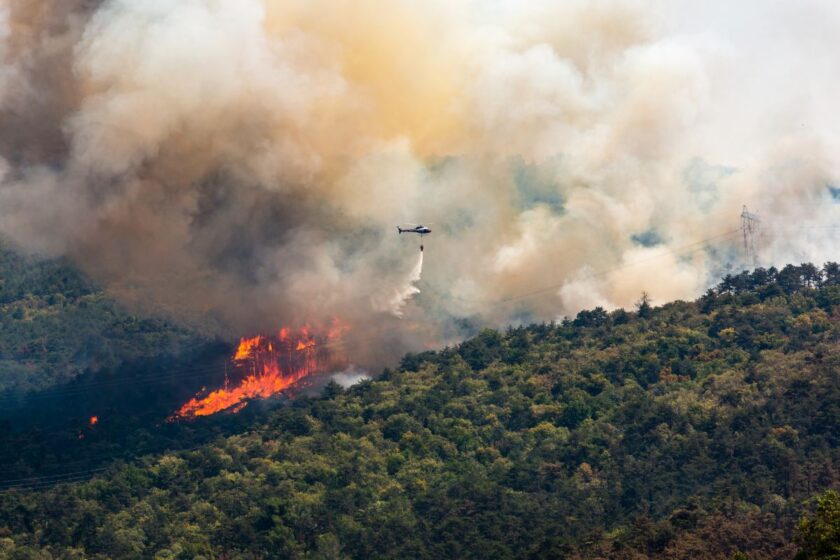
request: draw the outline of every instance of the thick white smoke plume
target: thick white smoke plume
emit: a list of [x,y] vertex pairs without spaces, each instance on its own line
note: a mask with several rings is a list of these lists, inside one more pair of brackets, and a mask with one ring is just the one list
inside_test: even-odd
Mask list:
[[[763,217],[760,258],[764,264],[836,259],[840,200],[840,156],[835,93],[840,85],[840,5],[830,0],[749,0],[741,3],[638,0],[431,0],[425,2],[358,0],[7,0],[0,4],[0,232],[30,251],[69,255],[121,299],[239,334],[282,325],[325,322],[339,315],[359,332],[374,328],[372,353],[445,340],[458,332],[451,325],[552,319],[593,305],[628,306],[646,289],[657,302],[696,296],[722,271],[742,265],[737,226],[742,204]],[[416,248],[407,249],[392,229],[396,223],[434,220],[420,295],[416,293]]]

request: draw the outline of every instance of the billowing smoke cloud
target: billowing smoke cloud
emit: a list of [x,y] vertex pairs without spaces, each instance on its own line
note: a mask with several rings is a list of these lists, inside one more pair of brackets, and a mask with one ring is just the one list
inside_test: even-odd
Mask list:
[[[741,5],[633,0],[516,1],[232,0],[12,0],[0,9],[0,231],[31,251],[69,255],[125,302],[150,307],[233,334],[342,317],[359,332],[371,331],[375,355],[450,337],[452,326],[555,318],[593,305],[628,306],[646,289],[656,302],[696,296],[722,271],[741,264],[737,219],[743,204],[762,215],[761,259],[766,264],[836,258],[837,228],[838,215],[837,66],[840,8],[830,1],[754,1]],[[420,294],[416,294],[417,245],[393,232],[396,223],[433,221]]]

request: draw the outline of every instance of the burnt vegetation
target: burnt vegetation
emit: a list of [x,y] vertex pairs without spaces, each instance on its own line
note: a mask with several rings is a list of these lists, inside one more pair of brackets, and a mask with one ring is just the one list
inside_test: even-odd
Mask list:
[[[187,450],[151,453],[130,460],[105,462],[84,481],[0,491],[0,555],[12,558],[671,558],[828,558],[839,550],[840,500],[830,488],[840,488],[840,266],[831,262],[820,269],[810,264],[731,275],[695,302],[676,302],[653,308],[644,297],[635,311],[592,309],[560,323],[481,332],[457,347],[405,356],[400,366],[345,390],[332,383],[318,398],[302,398],[253,416],[227,416],[193,423],[174,434],[145,427],[144,440],[175,439]],[[17,452],[6,446],[6,461]]]

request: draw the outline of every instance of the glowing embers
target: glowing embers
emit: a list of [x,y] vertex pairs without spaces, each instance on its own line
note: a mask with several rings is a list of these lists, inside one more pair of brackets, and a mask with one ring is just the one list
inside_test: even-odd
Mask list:
[[180,408],[169,420],[174,420],[209,415],[226,410],[235,413],[245,407],[250,399],[271,397],[289,388],[304,378],[336,366],[340,363],[332,350],[347,328],[338,321],[334,321],[324,335],[316,335],[307,327],[296,330],[282,328],[276,336],[259,336],[241,339],[229,367],[230,377],[239,381],[228,383],[226,374],[225,387],[208,392],[204,389]]

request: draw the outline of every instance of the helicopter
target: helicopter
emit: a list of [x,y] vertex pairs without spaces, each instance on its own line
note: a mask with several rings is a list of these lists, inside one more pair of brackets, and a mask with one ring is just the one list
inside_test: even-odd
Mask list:
[[[419,234],[422,240],[423,236],[431,233],[432,231],[430,228],[420,224],[413,224],[412,227],[403,228],[397,225],[398,234],[407,233],[414,233]],[[420,246],[420,251],[423,252],[423,247],[422,242]]]

